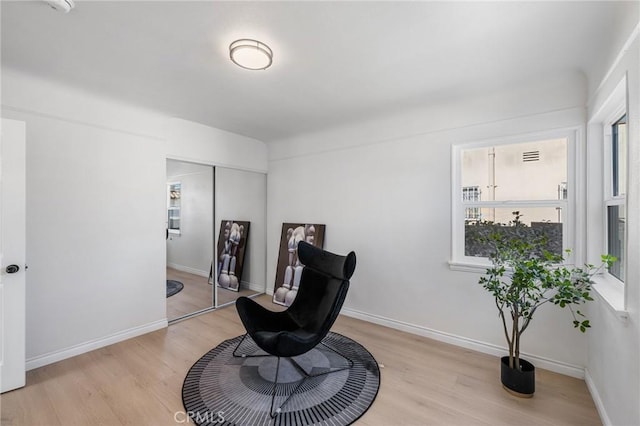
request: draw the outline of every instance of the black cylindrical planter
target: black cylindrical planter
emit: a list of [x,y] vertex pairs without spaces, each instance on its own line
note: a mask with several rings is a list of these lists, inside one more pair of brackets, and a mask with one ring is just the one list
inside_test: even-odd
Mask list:
[[520,359],[521,371],[509,367],[509,356],[501,357],[501,381],[505,389],[516,396],[527,398],[532,397],[535,391],[535,367],[526,360]]

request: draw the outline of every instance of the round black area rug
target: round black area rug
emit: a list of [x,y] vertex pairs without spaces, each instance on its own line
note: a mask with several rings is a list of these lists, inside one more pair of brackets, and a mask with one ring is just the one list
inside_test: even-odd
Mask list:
[[[225,341],[207,353],[192,366],[185,379],[182,391],[183,402],[187,413],[196,425],[244,425],[248,426],[271,425],[349,425],[363,415],[374,401],[380,385],[380,374],[377,362],[363,346],[345,336],[330,332],[323,342],[353,361],[353,368],[308,379],[274,418],[270,418],[271,394],[276,371],[277,358],[272,356],[235,358],[233,353],[243,336]],[[347,360],[321,344],[311,351],[294,359],[308,372],[317,373],[346,366]],[[288,359],[282,358],[280,364],[275,403],[277,408],[304,378]],[[238,349],[236,353],[251,355],[264,354],[248,336]]]
[[167,298],[176,294],[180,292],[184,287],[183,283],[173,280],[166,280],[166,296]]

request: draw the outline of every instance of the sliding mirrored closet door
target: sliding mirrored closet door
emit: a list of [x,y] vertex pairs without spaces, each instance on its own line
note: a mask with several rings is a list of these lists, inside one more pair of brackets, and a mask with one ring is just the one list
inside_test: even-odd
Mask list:
[[209,281],[211,266],[214,255],[214,170],[212,166],[167,159],[167,229],[166,233],[167,279],[167,317],[170,321],[212,308],[214,304],[214,287]]
[[167,319],[172,321],[233,303],[240,296],[250,296],[264,293],[266,289],[266,174],[168,159],[166,188],[167,198],[167,248]]

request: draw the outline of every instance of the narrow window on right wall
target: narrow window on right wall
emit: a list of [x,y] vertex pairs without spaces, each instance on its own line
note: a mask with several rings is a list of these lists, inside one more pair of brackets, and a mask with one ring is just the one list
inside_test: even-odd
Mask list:
[[604,205],[606,218],[606,232],[607,252],[618,259],[609,269],[609,273],[624,283],[625,279],[626,217],[627,136],[627,118],[625,114],[609,125],[607,129],[611,133],[604,140],[610,144],[609,152],[611,156],[605,156],[605,171],[608,181],[605,187]]

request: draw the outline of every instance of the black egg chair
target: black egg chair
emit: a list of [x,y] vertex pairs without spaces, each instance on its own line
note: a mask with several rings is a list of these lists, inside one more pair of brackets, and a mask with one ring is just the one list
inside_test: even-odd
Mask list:
[[[274,417],[280,413],[282,409],[307,379],[349,369],[354,365],[352,361],[334,349],[322,342],[337,318],[346,297],[349,286],[349,280],[355,270],[356,256],[354,251],[345,256],[333,254],[303,241],[298,244],[298,258],[304,266],[297,295],[292,304],[284,311],[276,312],[268,310],[248,297],[240,297],[236,302],[236,307],[241,320],[247,332],[232,354],[236,357],[265,356],[277,356],[276,372],[272,392],[270,415]],[[344,358],[346,362],[346,366],[312,374],[306,371],[293,357],[304,354],[320,344]],[[274,404],[281,358],[285,358],[302,374],[304,378],[282,404],[274,411]],[[258,347],[267,353],[262,355],[239,354],[239,349],[247,336],[251,337]]]

